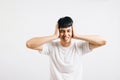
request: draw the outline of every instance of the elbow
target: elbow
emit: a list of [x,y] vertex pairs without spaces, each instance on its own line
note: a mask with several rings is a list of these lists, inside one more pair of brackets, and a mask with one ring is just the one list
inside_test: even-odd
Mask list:
[[29,48],[30,48],[30,44],[28,40],[26,43],[26,47]]
[[34,44],[33,44],[29,41],[26,42],[26,47],[34,50],[38,50],[42,51],[42,47],[34,47]]
[[104,42],[104,45],[108,44],[107,43],[106,39]]
[[26,43],[26,47],[32,49],[36,50],[37,49],[34,43],[30,40],[29,39]]
[[28,48],[32,48],[31,45],[30,41],[27,41],[26,44],[27,49]]
[[106,45],[107,41],[105,40],[102,41],[98,44],[101,46]]

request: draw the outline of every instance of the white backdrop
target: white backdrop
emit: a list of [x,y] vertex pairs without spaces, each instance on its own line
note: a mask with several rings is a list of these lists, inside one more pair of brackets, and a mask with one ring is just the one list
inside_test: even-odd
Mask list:
[[47,56],[43,55],[41,55],[36,51],[26,48],[25,44],[27,40],[33,37],[39,36],[43,36],[53,34],[56,22],[57,22],[58,18],[65,16],[70,16],[73,18],[75,27],[77,33],[82,34],[97,34],[102,36],[106,38],[108,42],[107,41],[107,45],[100,48],[96,49],[91,53],[83,57],[83,62],[84,66],[83,71],[83,80],[120,80],[120,50],[118,46],[119,43],[120,45],[118,34],[120,34],[120,32],[118,32],[120,24],[120,1],[118,0],[1,0],[0,3],[0,80],[49,80],[49,61]]

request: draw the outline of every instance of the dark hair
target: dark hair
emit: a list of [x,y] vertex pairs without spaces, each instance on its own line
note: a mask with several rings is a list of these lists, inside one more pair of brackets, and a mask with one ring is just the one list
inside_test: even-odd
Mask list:
[[58,20],[58,27],[61,28],[66,28],[72,26],[73,22],[72,18],[67,16],[63,17]]

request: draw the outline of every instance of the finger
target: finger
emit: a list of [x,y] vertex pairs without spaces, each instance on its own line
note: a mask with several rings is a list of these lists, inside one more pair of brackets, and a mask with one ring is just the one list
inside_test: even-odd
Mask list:
[[72,38],[73,36],[73,26],[71,27],[72,29]]

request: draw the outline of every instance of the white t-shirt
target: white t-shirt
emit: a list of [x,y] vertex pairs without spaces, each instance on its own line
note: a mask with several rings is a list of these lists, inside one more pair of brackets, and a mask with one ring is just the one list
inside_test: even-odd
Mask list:
[[46,44],[43,46],[43,50],[39,52],[42,54],[48,55],[50,58],[50,80],[80,80],[82,79],[81,76],[82,69],[81,58],[82,55],[87,53],[90,52],[89,45],[87,42],[76,41],[72,41],[72,44],[68,47],[63,47],[60,43],[59,41],[54,41],[56,42],[51,42]]

